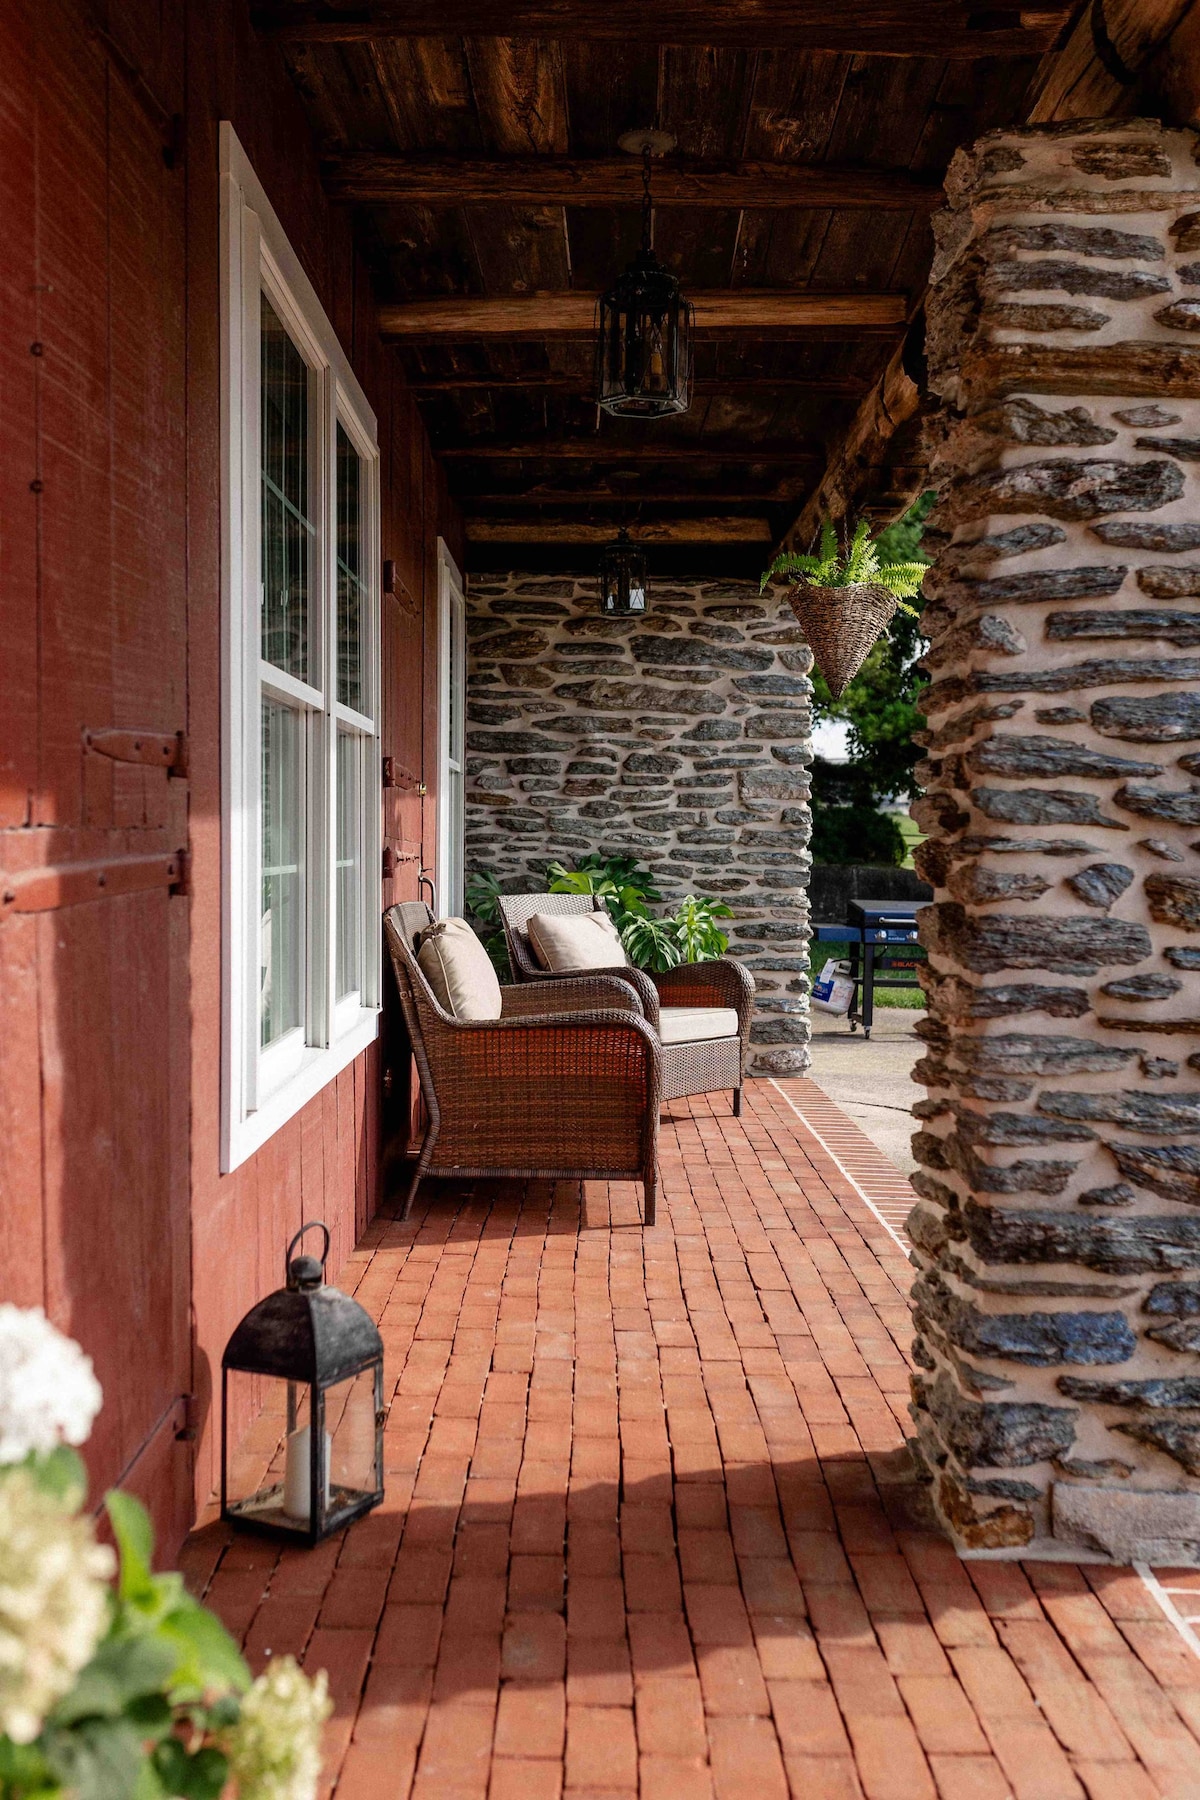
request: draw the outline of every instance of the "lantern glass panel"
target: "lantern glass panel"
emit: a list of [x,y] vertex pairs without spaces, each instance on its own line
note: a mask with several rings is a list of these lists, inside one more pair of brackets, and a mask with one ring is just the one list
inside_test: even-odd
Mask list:
[[[226,1453],[225,1506],[238,1520],[308,1537],[312,1530],[310,1499],[312,1488],[311,1445],[311,1391],[307,1383],[229,1369],[226,1376],[226,1420],[234,1442]],[[244,1431],[240,1429],[244,1421],[252,1421]]]
[[377,1407],[375,1370],[369,1369],[330,1387],[324,1394],[325,1429],[329,1445],[330,1509],[335,1512],[347,1503],[356,1503],[366,1494],[373,1494],[381,1483],[382,1472],[377,1463]]

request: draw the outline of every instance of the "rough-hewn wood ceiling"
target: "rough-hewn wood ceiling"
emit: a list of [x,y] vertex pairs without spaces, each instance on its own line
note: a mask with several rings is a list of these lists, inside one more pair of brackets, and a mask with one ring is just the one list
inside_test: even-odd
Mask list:
[[[848,0],[836,7],[807,0],[674,0],[665,8],[623,0],[413,1],[356,10],[285,2],[259,21],[278,35],[325,152],[328,188],[353,208],[394,340],[480,555],[511,563],[514,539],[562,546],[624,520],[727,562],[740,540],[748,567],[792,524],[908,331],[921,302],[932,249],[930,213],[953,150],[991,127],[1023,118],[1039,60],[1069,25],[1070,0],[1031,12],[971,10],[948,0]],[[598,413],[593,400],[590,304],[636,250],[640,167],[616,148],[621,133],[650,123],[674,134],[678,147],[657,171],[656,249],[699,303],[696,397],[688,415],[658,422],[619,422]],[[435,20],[464,35],[425,36]]]

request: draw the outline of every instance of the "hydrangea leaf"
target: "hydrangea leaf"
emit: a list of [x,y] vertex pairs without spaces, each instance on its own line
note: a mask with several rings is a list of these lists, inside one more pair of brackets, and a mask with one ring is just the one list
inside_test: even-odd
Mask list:
[[116,1718],[138,1697],[159,1694],[176,1667],[177,1653],[174,1646],[154,1635],[103,1641],[90,1662],[81,1671],[72,1690],[59,1703],[51,1717],[54,1728],[66,1727],[91,1718]]
[[153,1530],[147,1512],[135,1498],[118,1490],[112,1490],[106,1495],[105,1504],[117,1544],[120,1564],[118,1591],[122,1601],[143,1606],[151,1597],[158,1600],[151,1570],[153,1548]]
[[215,1689],[243,1692],[250,1686],[250,1673],[232,1638],[216,1616],[195,1602],[186,1600],[162,1621],[159,1634],[175,1648],[178,1658],[173,1679],[173,1686],[190,1688],[204,1694]]

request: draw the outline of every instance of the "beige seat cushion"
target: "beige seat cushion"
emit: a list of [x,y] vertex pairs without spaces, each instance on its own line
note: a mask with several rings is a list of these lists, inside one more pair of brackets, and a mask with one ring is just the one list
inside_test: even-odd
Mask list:
[[663,1007],[660,1011],[659,1036],[663,1044],[675,1044],[733,1037],[738,1034],[739,1020],[736,1010],[728,1008],[684,1007]]
[[418,962],[441,1007],[456,1020],[470,1022],[493,1021],[501,1016],[502,1002],[500,983],[486,950],[468,923],[459,917],[437,921],[422,932],[419,943]]
[[534,914],[529,918],[527,930],[534,953],[543,969],[556,972],[623,966],[628,961],[614,923],[607,911],[566,915]]

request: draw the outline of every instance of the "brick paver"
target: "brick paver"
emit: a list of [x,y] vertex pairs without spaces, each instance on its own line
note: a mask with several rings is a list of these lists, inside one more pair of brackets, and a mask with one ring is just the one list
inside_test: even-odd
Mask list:
[[[1133,1571],[1057,1564],[964,1563],[922,1521],[905,1456],[909,1275],[882,1166],[884,1210],[870,1211],[870,1145],[845,1163],[846,1133],[812,1083],[753,1081],[738,1122],[721,1096],[665,1109],[659,1226],[642,1231],[634,1188],[624,1184],[430,1184],[412,1222],[374,1221],[343,1280],[379,1321],[387,1355],[386,1502],[342,1538],[304,1553],[204,1525],[184,1550],[187,1576],[243,1641],[254,1665],[288,1650],[327,1670],[338,1709],[328,1731],[325,1792],[343,1800],[830,1800],[1192,1800],[1200,1795],[1200,1662]],[[1168,1583],[1187,1614],[1200,1611],[1200,1580],[1182,1573]]]

